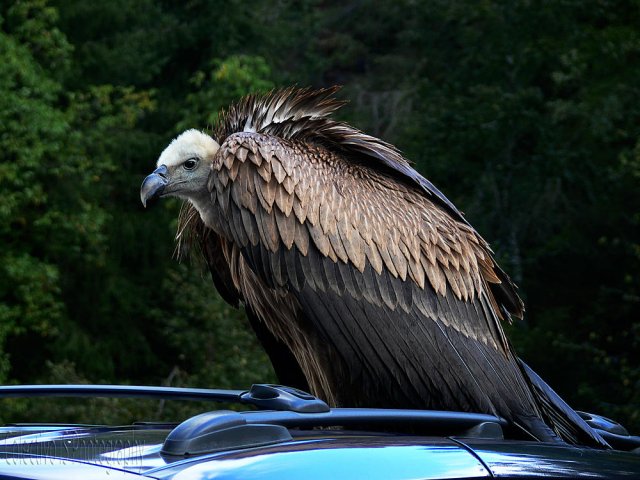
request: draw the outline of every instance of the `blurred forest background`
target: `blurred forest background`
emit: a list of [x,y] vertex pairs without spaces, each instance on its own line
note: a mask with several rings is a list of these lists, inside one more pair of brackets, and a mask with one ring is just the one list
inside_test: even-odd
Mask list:
[[[573,407],[612,416],[640,433],[640,5],[638,0],[436,0],[383,2],[372,0],[314,1],[116,0],[0,0],[0,383],[121,383],[245,388],[252,383],[275,380],[269,364],[247,328],[243,314],[223,304],[201,266],[172,259],[179,201],[169,201],[145,212],[139,201],[139,185],[169,141],[186,127],[204,128],[215,123],[217,110],[246,93],[281,86],[345,86],[340,95],[350,101],[339,117],[398,146],[461,210],[493,247],[502,266],[515,280],[527,305],[526,319],[509,329],[515,348]],[[43,402],[60,421],[108,421],[120,409],[133,418],[142,414],[138,403],[104,401],[81,405]],[[0,420],[31,419],[38,404],[13,401],[1,408]]]

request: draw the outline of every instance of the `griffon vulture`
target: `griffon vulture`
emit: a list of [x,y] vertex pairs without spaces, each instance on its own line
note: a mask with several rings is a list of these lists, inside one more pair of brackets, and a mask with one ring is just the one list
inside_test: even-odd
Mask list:
[[608,444],[525,365],[519,361],[503,331],[502,323],[523,315],[523,305],[511,280],[494,261],[490,248],[459,211],[432,183],[416,172],[396,148],[330,117],[343,103],[334,98],[335,88],[316,90],[291,88],[260,95],[248,96],[222,113],[212,136],[193,129],[180,134],[161,154],[155,170],[141,184],[142,204],[156,197],[175,196],[187,201],[181,215],[178,239],[198,243],[210,268],[214,283],[223,297],[235,306],[243,303],[282,383],[305,388],[335,406],[399,407],[481,412],[504,416],[522,436],[547,441],[563,441],[604,447]]

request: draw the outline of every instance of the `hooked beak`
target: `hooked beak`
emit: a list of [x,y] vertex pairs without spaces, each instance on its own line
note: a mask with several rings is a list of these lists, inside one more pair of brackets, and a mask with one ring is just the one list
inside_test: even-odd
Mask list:
[[141,186],[140,193],[141,202],[145,208],[147,206],[147,202],[160,197],[165,187],[168,183],[167,175],[168,171],[167,167],[165,165],[161,165],[145,178]]

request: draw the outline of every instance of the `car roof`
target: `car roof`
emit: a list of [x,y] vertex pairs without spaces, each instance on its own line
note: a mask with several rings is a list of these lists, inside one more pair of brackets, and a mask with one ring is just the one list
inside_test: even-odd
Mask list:
[[[0,474],[13,478],[60,478],[99,476],[117,470],[135,478],[323,478],[391,478],[486,478],[494,476],[513,478],[575,478],[586,475],[602,478],[640,478],[640,455],[617,451],[604,451],[558,444],[518,441],[503,438],[504,419],[490,415],[460,412],[440,412],[417,410],[357,409],[330,408],[314,396],[286,387],[262,384],[247,390],[178,389],[167,387],[99,386],[36,386],[0,387],[0,398],[14,396],[114,396],[197,399],[240,403],[254,409],[249,411],[212,410],[174,424],[148,422],[124,426],[13,424],[0,428]],[[615,435],[624,435],[624,430],[617,429]],[[637,437],[626,435],[630,441]]]

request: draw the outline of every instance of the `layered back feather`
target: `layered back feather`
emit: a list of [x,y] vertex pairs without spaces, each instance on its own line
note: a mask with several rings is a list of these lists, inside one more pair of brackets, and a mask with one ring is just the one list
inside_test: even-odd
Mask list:
[[268,134],[288,140],[298,140],[322,144],[329,149],[334,149],[347,156],[352,155],[373,160],[378,167],[389,169],[397,174],[400,179],[418,184],[430,196],[458,220],[467,223],[460,211],[428,180],[415,171],[397,148],[377,138],[366,134],[348,124],[331,119],[329,116],[347,102],[336,99],[334,95],[341,87],[335,86],[328,88],[316,90],[308,88],[300,89],[292,87],[273,91],[265,95],[255,94],[245,97],[226,112],[222,112],[214,136],[220,144],[229,135],[240,131]]

